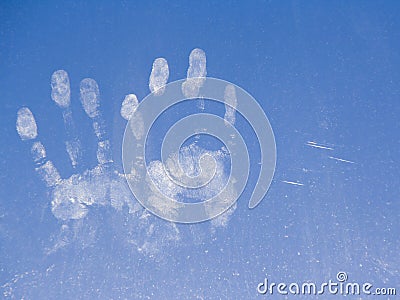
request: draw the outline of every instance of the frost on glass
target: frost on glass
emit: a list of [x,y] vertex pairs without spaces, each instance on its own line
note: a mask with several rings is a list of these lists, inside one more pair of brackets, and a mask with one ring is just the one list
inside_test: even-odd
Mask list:
[[233,85],[227,85],[224,95],[225,107],[225,114],[224,116],[225,122],[229,123],[234,126],[236,119],[236,114],[235,110],[237,106],[237,101],[235,89]]
[[68,107],[70,104],[70,83],[69,79],[68,74],[65,70],[58,70],[53,73],[51,79],[51,96],[55,103],[61,107],[64,108]]
[[165,90],[165,86],[168,80],[169,74],[169,68],[166,59],[162,58],[157,58],[153,63],[151,74],[149,80],[149,88],[151,92],[156,94],[157,95],[161,95],[163,94]]
[[[94,79],[86,78],[80,82],[80,101],[83,109],[91,121],[93,130],[97,139],[97,165],[89,169],[84,169],[65,178],[61,177],[55,163],[47,157],[45,145],[38,138],[36,121],[31,111],[25,107],[21,108],[17,114],[16,128],[21,140],[31,140],[31,154],[38,174],[48,188],[50,199],[50,207],[54,216],[65,224],[61,227],[60,236],[48,250],[51,253],[66,246],[77,237],[64,238],[74,230],[68,222],[75,221],[78,225],[84,223],[90,210],[95,207],[111,207],[117,212],[127,209],[130,216],[136,225],[137,237],[128,239],[139,253],[155,255],[163,244],[180,241],[179,225],[159,220],[138,204],[127,184],[126,179],[139,179],[134,168],[127,174],[121,173],[121,167],[114,162],[111,151],[112,145],[108,135],[101,109],[99,86]],[[227,176],[224,166],[230,155],[222,150],[210,151],[193,144],[182,148],[168,159],[165,167],[161,161],[150,161],[147,180],[157,181],[157,189],[148,189],[148,197],[161,200],[160,191],[169,195],[179,201],[200,201],[218,194],[221,185],[225,184]],[[71,108],[71,93],[68,73],[64,70],[57,70],[51,77],[51,97],[61,110],[66,132],[65,149],[75,170],[79,170],[78,166],[81,159],[81,146]],[[191,95],[197,94],[206,75],[206,62],[205,53],[200,49],[195,49],[190,53],[187,79],[181,88]],[[149,80],[150,91],[157,95],[163,94],[169,75],[167,60],[159,58],[154,61]],[[196,190],[188,190],[172,185],[170,179],[165,173],[168,167],[168,172],[178,180],[185,174],[196,175],[200,173],[199,180],[212,179],[206,187]],[[128,120],[136,113],[139,102],[135,94],[127,94],[121,103],[120,114],[123,119]],[[136,122],[130,124],[130,129],[138,139],[145,133],[140,115],[135,118]],[[212,232],[217,227],[226,225],[234,207],[211,222]],[[202,156],[206,167],[208,158],[211,164],[201,172],[198,163]],[[235,112],[227,109],[226,121],[231,122]],[[233,186],[229,186],[231,196],[236,198],[236,192]],[[232,105],[232,93],[228,95],[227,102]],[[175,207],[168,206],[164,208],[174,213]],[[216,208],[208,207],[210,211]],[[145,231],[141,236],[140,231]]]
[[199,91],[203,84],[207,73],[206,68],[206,55],[204,51],[196,47],[190,54],[189,59],[189,67],[187,73],[187,78],[182,87],[182,91],[184,95],[188,98],[193,98],[199,96]]
[[123,118],[128,121],[132,115],[136,110],[138,105],[138,100],[136,96],[137,95],[131,94],[127,95],[126,95],[122,103],[120,113]]
[[20,109],[19,109],[17,114],[17,118],[16,127],[18,133],[22,140],[33,139],[37,137],[37,127],[36,122],[31,111],[28,108],[24,107]]

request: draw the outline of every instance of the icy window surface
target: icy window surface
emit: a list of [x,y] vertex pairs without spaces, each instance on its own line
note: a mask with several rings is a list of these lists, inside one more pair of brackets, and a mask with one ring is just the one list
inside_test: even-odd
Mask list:
[[[399,121],[400,43],[398,34],[400,7],[396,2],[330,3],[283,1],[244,2],[229,6],[225,2],[153,3],[142,1],[87,3],[43,3],[36,2],[0,3],[0,155],[0,299],[255,299],[281,296],[259,295],[256,287],[266,279],[271,283],[323,282],[337,279],[338,272],[346,272],[349,282],[370,282],[374,288],[400,288],[399,167]],[[156,124],[150,145],[149,173],[143,178],[134,164],[124,175],[121,148],[125,128],[138,140],[146,136],[145,115],[138,114],[138,106],[150,92],[161,98],[168,93],[167,84],[177,80],[184,80],[178,91],[192,100],[170,112],[169,120],[179,120],[185,115],[202,112],[220,116],[223,128],[234,126],[245,137],[251,160],[249,182],[241,195],[232,181],[221,203],[240,196],[236,204],[217,218],[197,224],[172,223],[159,218],[141,206],[128,187],[127,179],[146,185],[150,180],[157,184],[145,194],[172,213],[179,209],[179,203],[194,203],[218,194],[220,186],[228,182],[231,156],[221,143],[196,135],[171,154],[163,165],[158,153],[165,123]],[[253,210],[248,205],[261,166],[261,148],[249,123],[238,112],[242,101],[236,85],[242,87],[254,97],[270,121],[276,138],[277,166],[271,187],[262,202]],[[226,80],[226,87],[219,96],[225,101],[217,104],[203,97],[206,79],[211,77]],[[205,189],[183,189],[171,183],[192,175],[194,183],[210,183]],[[160,196],[160,190],[177,200],[176,207],[165,204]],[[347,298],[368,298],[365,294]],[[136,121],[126,126],[133,115]],[[310,296],[295,295],[301,300]],[[208,207],[210,215],[216,207]],[[202,156],[204,171],[200,170]]]

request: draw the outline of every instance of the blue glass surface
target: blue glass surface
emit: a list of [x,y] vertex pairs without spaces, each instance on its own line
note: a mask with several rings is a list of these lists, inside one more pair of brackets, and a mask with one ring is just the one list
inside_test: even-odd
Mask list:
[[[370,282],[376,287],[396,287],[399,293],[400,206],[399,202],[400,96],[400,4],[395,1],[318,1],[190,2],[170,1],[166,2],[90,1],[83,3],[68,3],[49,1],[9,1],[0,3],[0,290],[4,298],[50,299],[248,299],[268,297],[257,292],[257,285],[266,278],[274,282],[322,282],[335,279],[338,272],[346,272],[350,281]],[[203,49],[207,56],[207,75],[229,81],[247,90],[259,103],[271,122],[277,144],[277,166],[272,184],[264,200],[253,210],[248,209],[248,198],[255,184],[257,166],[253,166],[249,183],[225,226],[214,226],[209,222],[191,225],[177,224],[178,234],[168,222],[151,215],[143,222],[125,208],[119,211],[109,206],[93,206],[85,218],[65,221],[55,218],[51,210],[52,194],[37,174],[30,150],[31,143],[20,139],[15,127],[18,109],[27,105],[35,116],[38,128],[38,139],[45,145],[48,158],[55,164],[64,179],[96,166],[96,139],[91,122],[84,112],[79,100],[79,82],[87,76],[96,80],[100,89],[102,111],[115,163],[122,172],[121,145],[126,122],[120,115],[120,106],[126,94],[135,93],[140,101],[149,93],[148,82],[153,60],[163,56],[169,63],[170,81],[186,78],[189,52],[196,47]],[[50,76],[59,68],[68,71],[71,87],[71,107],[82,150],[81,163],[73,169],[65,149],[66,136],[61,110],[51,99]],[[253,133],[239,116],[238,127],[255,142]],[[211,105],[206,109],[223,114],[223,109]],[[254,145],[254,156],[259,155]]]

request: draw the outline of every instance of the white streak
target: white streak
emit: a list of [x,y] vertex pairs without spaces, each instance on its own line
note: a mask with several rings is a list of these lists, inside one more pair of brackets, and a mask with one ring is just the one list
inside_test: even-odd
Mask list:
[[333,148],[326,146],[317,144],[317,143],[310,141],[305,145],[312,147],[321,149],[330,150],[334,150]]
[[333,159],[338,161],[343,162],[354,164],[355,162],[343,159],[330,156],[328,157],[331,159]]
[[24,108],[19,109],[17,113],[16,129],[19,135],[22,140],[33,139],[37,137],[37,127],[36,122],[32,113],[27,107],[22,107]]
[[284,180],[281,182],[293,185],[302,186],[304,186],[304,184],[296,182],[288,181]]

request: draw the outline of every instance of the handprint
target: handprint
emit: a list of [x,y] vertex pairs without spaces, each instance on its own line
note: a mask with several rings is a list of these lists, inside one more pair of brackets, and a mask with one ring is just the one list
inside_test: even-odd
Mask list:
[[[126,205],[132,218],[138,221],[138,225],[134,230],[144,230],[147,240],[133,241],[139,251],[152,248],[154,253],[155,246],[149,247],[149,237],[162,240],[179,240],[179,231],[176,224],[168,222],[160,223],[164,230],[154,230],[155,217],[148,213],[134,198],[126,182],[126,177],[135,175],[121,173],[112,158],[110,141],[107,136],[106,128],[100,107],[100,93],[98,85],[94,79],[86,78],[80,82],[80,102],[87,116],[91,119],[93,130],[97,139],[97,165],[80,173],[73,174],[67,178],[62,178],[53,162],[47,158],[45,147],[38,138],[38,128],[33,114],[28,107],[21,108],[17,114],[16,129],[21,139],[31,143],[31,152],[37,173],[49,189],[51,200],[51,210],[55,217],[65,222],[84,219],[92,206],[98,206],[111,207],[119,211]],[[77,134],[71,108],[71,95],[69,78],[67,72],[63,70],[58,70],[51,76],[51,97],[61,110],[66,132],[65,147],[73,167],[76,171],[82,159],[81,150],[81,144]],[[223,160],[227,157],[224,151],[208,151],[195,145],[184,147],[168,161],[171,166],[177,163],[179,159],[183,164],[185,172],[192,175],[196,173],[197,163],[200,155],[206,153],[217,158],[219,162],[216,178],[222,182],[226,181],[222,164]],[[189,97],[197,97],[206,73],[205,53],[200,49],[194,49],[190,55],[187,79],[182,86],[183,93]],[[149,80],[149,90],[156,95],[162,95],[169,76],[169,69],[167,61],[163,58],[157,58],[153,64]],[[174,197],[182,196],[182,191],[178,189],[172,189],[163,175],[162,162],[154,161],[150,164],[148,180],[157,180],[163,192]],[[122,102],[120,113],[125,120],[129,120],[139,104],[137,97],[133,94],[128,94]],[[234,90],[228,96],[225,116],[226,122],[234,123]],[[211,222],[213,228],[226,225],[229,217],[233,211],[234,207]],[[136,123],[131,123],[130,129],[136,137],[143,135],[143,125],[138,117]],[[213,195],[218,191],[219,185],[217,181],[203,196]],[[157,197],[157,191],[150,190],[149,197]],[[68,225],[63,225],[62,234],[68,229]],[[236,196],[232,186],[232,197]],[[157,238],[157,234],[164,235]]]
[[[47,159],[45,147],[37,138],[37,127],[35,119],[29,108],[24,107],[19,110],[17,116],[17,130],[22,140],[32,140],[31,152],[39,175],[51,191],[51,208],[55,217],[62,220],[75,219],[80,219],[86,216],[89,206],[96,205],[110,205],[119,210],[123,205],[127,205],[131,211],[138,209],[126,183],[124,175],[118,172],[111,157],[110,142],[106,137],[104,121],[99,108],[100,102],[99,89],[95,80],[87,78],[80,82],[80,99],[85,112],[92,121],[93,128],[97,138],[97,164],[94,168],[87,170],[80,174],[74,174],[67,178],[61,178],[57,169],[51,160]],[[70,90],[68,74],[63,70],[58,70],[52,76],[52,99],[61,108],[67,133],[66,150],[74,167],[79,163],[80,149],[79,139],[75,136],[74,124],[70,107]],[[124,111],[134,110],[134,101],[124,102]]]

